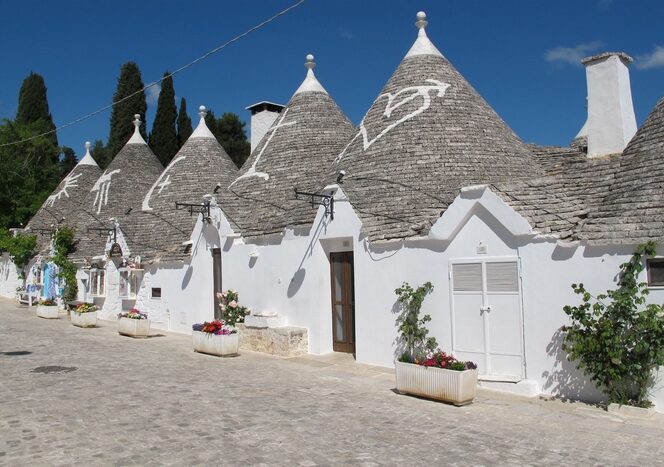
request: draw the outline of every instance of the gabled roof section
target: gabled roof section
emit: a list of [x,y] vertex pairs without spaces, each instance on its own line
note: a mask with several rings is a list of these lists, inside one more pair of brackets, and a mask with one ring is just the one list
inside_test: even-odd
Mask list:
[[417,24],[420,30],[414,45],[402,61],[361,122],[360,129],[336,158],[337,170],[345,170],[344,188],[362,218],[363,230],[371,240],[399,239],[426,235],[431,226],[454,199],[459,189],[465,186],[523,179],[539,175],[542,171],[531,152],[456,69],[430,42],[423,31],[426,24],[423,14],[419,14]]
[[[85,142],[86,154],[60,183],[28,223],[25,230],[27,234],[37,233],[38,229],[50,230],[60,226],[76,227],[77,212],[84,206],[84,200],[102,172],[90,154],[90,142]],[[48,248],[51,237],[47,235],[37,234],[39,252],[45,252]]]
[[228,207],[229,219],[244,236],[250,237],[281,232],[285,227],[312,224],[317,210],[306,203],[295,200],[295,189],[303,191],[317,191],[325,186],[324,180],[334,159],[354,132],[353,126],[331,97],[324,90],[313,74],[313,56],[306,58],[307,77],[245,163],[238,178],[231,183],[227,191],[229,195],[222,196],[220,203],[224,208]]
[[135,116],[135,131],[133,136],[118,153],[89,191],[79,211],[77,222],[77,233],[80,238],[78,250],[71,256],[76,259],[87,258],[103,254],[105,240],[94,233],[88,233],[87,229],[93,227],[107,227],[112,224],[111,217],[120,223],[129,210],[140,209],[142,199],[163,170],[163,166],[141,137],[139,132],[140,120]]
[[122,227],[132,252],[149,261],[157,258],[172,260],[185,258],[183,243],[189,240],[195,225],[199,218],[198,211],[191,216],[188,209],[176,209],[176,203],[200,204],[205,195],[211,195],[222,201],[221,194],[215,194],[228,185],[237,177],[238,169],[205,124],[205,107],[201,105],[199,113],[200,119],[199,125],[144,196],[138,209],[133,210],[126,218]]
[[664,242],[664,97],[656,105],[642,126],[637,132],[620,157],[620,166],[608,193],[598,210],[590,218],[582,233],[582,237],[592,244],[637,244],[649,241]]

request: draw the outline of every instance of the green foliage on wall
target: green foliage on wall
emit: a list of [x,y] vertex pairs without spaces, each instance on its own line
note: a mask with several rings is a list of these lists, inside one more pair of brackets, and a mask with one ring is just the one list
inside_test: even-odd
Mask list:
[[429,314],[420,317],[421,308],[425,297],[434,290],[431,283],[427,282],[416,289],[405,282],[395,291],[401,311],[397,319],[397,323],[406,347],[406,350],[400,358],[401,361],[406,361],[411,362],[429,351],[434,351],[438,345],[435,337],[428,337],[428,330],[425,324],[432,320]]
[[36,235],[29,235],[19,234],[15,236],[6,229],[0,229],[0,253],[7,252],[18,269],[20,277],[23,277],[23,270],[36,253],[37,245]]
[[76,273],[77,269],[75,265],[68,259],[68,255],[75,250],[75,234],[72,228],[66,227],[62,227],[57,230],[53,237],[54,247],[54,255],[52,258],[53,263],[59,267],[58,277],[65,280],[64,300],[71,301],[76,299],[78,290],[77,287]]
[[593,297],[582,284],[572,284],[573,291],[582,297],[582,304],[575,306],[565,306],[564,311],[571,319],[572,324],[563,328],[565,335],[563,347],[571,361],[575,362],[609,398],[609,402],[646,407],[650,406],[649,393],[654,384],[655,370],[664,363],[664,312],[662,306],[654,304],[646,304],[646,298],[649,292],[647,284],[638,282],[639,275],[644,269],[644,256],[655,256],[656,247],[653,241],[638,247],[629,262],[621,264],[618,288]]

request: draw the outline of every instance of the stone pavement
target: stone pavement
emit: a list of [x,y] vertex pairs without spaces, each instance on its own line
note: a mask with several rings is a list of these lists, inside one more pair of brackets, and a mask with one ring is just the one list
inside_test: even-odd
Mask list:
[[141,340],[118,336],[114,322],[102,322],[98,329],[75,329],[63,314],[59,320],[38,319],[28,308],[0,298],[0,465],[480,465],[652,465],[664,463],[664,422],[660,416],[648,421],[623,420],[588,405],[519,398],[482,390],[473,405],[459,408],[418,398],[395,394],[392,371],[356,364],[341,356],[282,358],[247,352],[236,358],[220,358],[193,353],[189,336],[155,332],[151,338]]

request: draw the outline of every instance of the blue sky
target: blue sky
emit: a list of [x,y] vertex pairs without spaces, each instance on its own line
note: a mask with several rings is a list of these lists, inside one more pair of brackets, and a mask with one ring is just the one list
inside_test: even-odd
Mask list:
[[[415,15],[420,9],[428,12],[428,36],[525,142],[567,145],[585,122],[585,72],[578,59],[604,51],[623,50],[637,59],[630,69],[633,98],[639,126],[664,92],[664,3],[660,0],[459,1],[443,0],[398,1],[394,0],[307,0],[303,5],[270,25],[174,77],[176,95],[187,99],[189,114],[196,123],[196,108],[203,103],[218,114],[229,110],[248,120],[246,106],[264,99],[285,104],[305,76],[304,62],[307,52],[315,55],[317,78],[356,125],[361,119],[416,37]],[[94,2],[87,0],[51,2],[28,0],[0,0],[0,42],[3,46],[0,73],[0,118],[14,118],[20,84],[31,70],[44,76],[48,90],[49,104],[57,126],[111,103],[121,65],[130,60],[138,63],[146,84],[161,78],[164,71],[177,68],[291,4],[296,0],[250,0],[132,1]],[[57,133],[61,144],[73,147],[80,158],[85,140],[107,139],[110,115],[109,111]],[[148,98],[148,129],[152,126],[156,98]]]

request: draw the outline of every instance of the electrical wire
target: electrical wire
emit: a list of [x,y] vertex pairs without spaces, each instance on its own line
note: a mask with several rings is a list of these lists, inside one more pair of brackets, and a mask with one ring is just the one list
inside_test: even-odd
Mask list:
[[258,30],[303,4],[307,0],[300,0],[267,19],[261,22],[242,33],[232,38],[190,62],[178,68],[174,71],[164,76],[160,79],[147,85],[141,89],[127,96],[101,108],[51,130],[22,140],[0,144],[0,148],[16,145],[31,141],[35,139],[43,137],[74,125],[97,115],[130,98],[156,85],[182,71],[206,59],[235,42]]

